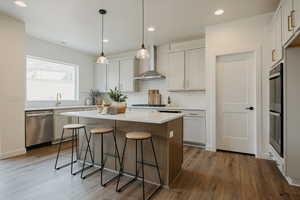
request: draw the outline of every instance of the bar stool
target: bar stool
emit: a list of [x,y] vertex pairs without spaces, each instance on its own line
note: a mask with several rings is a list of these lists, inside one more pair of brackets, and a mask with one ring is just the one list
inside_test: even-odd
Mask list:
[[[123,150],[121,163],[120,172],[116,188],[116,192],[120,192],[126,187],[130,184],[136,181],[140,178],[142,179],[142,183],[143,199],[145,200],[145,193],[144,176],[144,165],[150,166],[156,168],[158,177],[160,182],[160,184],[146,199],[151,199],[151,198],[162,186],[162,180],[160,174],[159,168],[155,151],[152,136],[150,133],[146,132],[130,132],[126,134],[124,147]],[[135,170],[136,172],[135,177],[119,188],[120,176],[121,178],[124,168],[124,157],[128,138],[130,140],[134,140],[135,142],[135,159],[136,157]],[[145,140],[150,140],[152,147],[153,154],[154,156],[155,164],[147,163],[144,161],[143,148],[143,141]],[[138,161],[137,156],[138,141],[140,141],[141,157],[141,161]],[[142,165],[140,166],[142,170],[142,176],[139,176],[138,164]]]
[[[74,175],[75,175],[82,171],[91,167],[91,166],[84,168],[84,166],[79,170],[73,173],[73,164],[77,162],[79,159],[78,139],[80,129],[84,129],[84,133],[85,135],[86,141],[88,141],[88,138],[85,125],[81,124],[67,124],[69,125],[64,125],[62,132],[61,137],[59,144],[58,151],[55,164],[55,170],[58,170],[68,166],[71,165],[71,174]],[[72,130],[72,140],[71,138],[72,143],[72,147],[71,162],[57,167],[58,162],[62,144],[63,144],[64,140],[64,134],[65,130]],[[94,159],[92,155],[91,149],[88,142],[87,147],[89,150],[92,161]],[[76,151],[76,160],[74,160],[74,141],[76,141],[75,145]]]
[[[90,135],[88,139],[88,144],[90,143],[92,135],[97,136],[95,135],[100,135],[101,137],[101,159],[100,168],[84,176],[83,174],[83,170],[81,173],[81,178],[84,179],[89,176],[99,171],[101,172],[101,186],[105,186],[112,181],[118,177],[118,175],[108,180],[104,183],[103,182],[103,173],[106,162],[107,156],[113,157],[118,159],[119,164],[120,166],[120,160],[115,133],[114,129],[112,128],[95,128],[90,130]],[[106,158],[104,161],[104,154],[103,145],[104,137],[102,137],[106,134],[112,134],[114,140],[115,150],[115,154],[113,155],[106,153]],[[86,150],[84,158],[83,167],[85,167],[86,159],[88,151],[88,148],[86,148]],[[92,160],[92,166],[94,166],[94,160]],[[95,154],[94,157],[95,159]]]

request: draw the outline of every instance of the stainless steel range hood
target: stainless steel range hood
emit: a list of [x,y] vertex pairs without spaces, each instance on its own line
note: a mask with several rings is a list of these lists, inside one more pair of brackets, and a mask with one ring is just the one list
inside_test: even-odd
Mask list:
[[156,71],[157,51],[157,48],[154,46],[149,47],[150,55],[148,67],[149,67],[148,71],[147,71],[140,75],[136,77],[133,78],[136,80],[148,80],[159,79],[163,79],[167,78],[165,76],[161,74]]

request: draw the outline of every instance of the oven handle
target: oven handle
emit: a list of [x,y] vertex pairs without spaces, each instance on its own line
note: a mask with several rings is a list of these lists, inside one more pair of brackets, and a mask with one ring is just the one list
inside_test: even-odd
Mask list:
[[277,117],[281,117],[281,114],[279,113],[274,112],[270,111],[270,114]]
[[280,73],[276,73],[274,74],[269,76],[269,80],[279,77],[280,77],[281,74]]

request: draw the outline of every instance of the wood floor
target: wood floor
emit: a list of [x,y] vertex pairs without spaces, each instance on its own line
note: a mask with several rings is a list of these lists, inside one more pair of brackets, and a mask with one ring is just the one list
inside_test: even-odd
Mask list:
[[[300,188],[293,187],[289,186],[271,161],[262,160],[258,160],[252,157],[243,155],[221,152],[214,153],[195,148],[184,147],[184,158],[183,171],[174,184],[172,189],[163,189],[152,199],[161,200],[269,200],[300,200]],[[79,176],[71,176],[68,168],[57,171],[53,170],[56,153],[56,146],[32,150],[24,156],[0,161],[0,199],[4,200],[103,200],[120,199],[125,200],[141,199],[141,191],[138,183],[134,184],[122,193],[115,193],[115,182],[104,188],[100,187],[99,182],[99,176],[96,174],[85,180],[81,180]],[[69,154],[68,150],[65,150],[65,158]],[[146,188],[151,188],[148,184]]]

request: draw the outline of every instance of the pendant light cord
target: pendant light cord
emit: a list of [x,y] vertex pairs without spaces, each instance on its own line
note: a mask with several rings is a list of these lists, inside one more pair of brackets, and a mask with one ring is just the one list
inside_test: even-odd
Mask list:
[[144,0],[142,0],[142,47],[144,47],[144,41],[145,43],[144,38],[144,33],[145,19],[144,21],[145,16],[143,15],[145,15]]
[[101,25],[102,23],[101,28],[102,26],[101,34],[101,38],[102,50],[101,55],[105,54],[104,53],[104,46],[103,39],[104,31],[103,27],[104,21],[104,14],[102,14],[102,18],[101,22],[102,20]]

